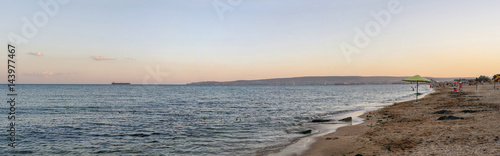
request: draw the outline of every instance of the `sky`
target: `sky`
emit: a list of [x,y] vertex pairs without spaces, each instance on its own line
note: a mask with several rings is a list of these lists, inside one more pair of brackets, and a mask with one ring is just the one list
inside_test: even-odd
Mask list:
[[[312,0],[151,0],[147,1],[129,0],[2,0],[2,9],[0,13],[0,42],[6,46],[10,43],[16,47],[16,83],[39,84],[108,84],[112,82],[130,82],[134,84],[182,84],[200,81],[225,81],[310,76],[412,76],[418,74],[428,77],[477,77],[481,75],[491,76],[500,72],[494,64],[500,57],[500,15],[498,11],[500,1],[490,0],[481,1],[431,0]],[[7,48],[0,62],[7,65]],[[1,68],[0,76],[7,77],[7,68]]]

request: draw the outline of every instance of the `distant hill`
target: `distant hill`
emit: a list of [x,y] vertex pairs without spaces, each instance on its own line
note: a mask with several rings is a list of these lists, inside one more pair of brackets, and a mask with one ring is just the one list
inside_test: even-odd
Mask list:
[[[254,80],[243,80],[222,82],[212,81],[197,82],[186,84],[189,85],[295,85],[324,85],[326,81],[326,85],[345,84],[355,85],[362,84],[399,84],[408,83],[402,81],[402,80],[411,76],[403,77],[377,76],[366,77],[360,76],[326,76],[324,77],[305,77],[283,78],[268,79]],[[425,77],[428,79],[432,79],[436,81],[453,81],[454,78],[439,78]]]

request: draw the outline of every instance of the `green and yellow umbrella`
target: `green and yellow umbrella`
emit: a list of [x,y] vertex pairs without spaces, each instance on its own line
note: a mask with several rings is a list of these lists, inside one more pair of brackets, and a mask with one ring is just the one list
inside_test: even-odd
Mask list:
[[500,76],[498,73],[496,76],[495,74],[492,81],[494,84],[494,89],[496,89],[496,82],[499,82],[500,80]]
[[500,76],[498,76],[491,81],[493,82],[499,82],[500,80]]
[[419,75],[415,75],[415,76],[405,79],[402,81],[413,82],[417,82],[417,89],[416,100],[417,104],[419,102],[418,99],[418,88],[419,82],[432,82],[429,80],[424,78]]

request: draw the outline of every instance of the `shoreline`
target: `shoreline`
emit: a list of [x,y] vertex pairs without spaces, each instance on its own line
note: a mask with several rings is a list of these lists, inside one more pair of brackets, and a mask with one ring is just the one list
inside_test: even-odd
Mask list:
[[358,111],[354,111],[337,116],[334,118],[327,118],[330,119],[337,120],[342,119],[348,117],[353,117],[352,122],[329,124],[328,123],[324,124],[317,124],[308,127],[313,129],[319,132],[311,135],[298,138],[294,141],[288,144],[282,148],[273,152],[265,154],[264,155],[272,156],[293,155],[299,155],[309,150],[310,146],[315,143],[317,138],[323,136],[333,133],[338,129],[342,127],[350,126],[355,125],[361,124],[365,121],[359,117],[367,111],[360,110]]
[[[434,92],[429,94],[418,100],[422,102],[418,104],[413,104],[414,100],[399,102],[393,104],[374,111],[364,113],[361,117],[366,119],[363,123],[356,125],[341,127],[334,132],[323,136],[317,137],[314,143],[310,146],[308,150],[298,155],[416,155],[424,154],[451,155],[465,155],[492,154],[500,152],[500,144],[499,133],[500,123],[496,122],[495,117],[500,117],[500,114],[497,113],[500,105],[500,97],[494,97],[493,94],[499,95],[500,91],[493,89],[493,85],[482,85],[478,91],[475,91],[475,86],[464,86],[462,92],[450,92],[452,88],[435,88]],[[457,117],[443,120],[437,120],[445,117],[451,117]],[[478,131],[478,126],[482,133],[474,135]],[[482,147],[481,151],[471,147]],[[476,139],[481,141],[474,142]]]
[[[317,124],[309,127],[320,132],[307,136],[298,138],[294,141],[288,144],[281,149],[269,152],[262,153],[257,155],[279,156],[286,155],[284,156],[307,155],[311,155],[307,153],[318,143],[320,137],[327,136],[331,135],[335,133],[340,129],[346,127],[355,127],[366,123],[366,115],[371,112],[373,112],[398,103],[405,102],[414,101],[414,98],[409,98],[405,99],[401,99],[387,104],[382,106],[375,106],[361,110],[354,110],[350,112],[337,116],[334,118],[327,118],[336,121],[348,117],[353,117],[352,122],[348,123],[341,123],[329,124]],[[419,99],[423,99],[431,94],[437,92],[433,89],[432,88],[430,92],[424,93]],[[329,140],[332,138],[327,138],[325,139]]]

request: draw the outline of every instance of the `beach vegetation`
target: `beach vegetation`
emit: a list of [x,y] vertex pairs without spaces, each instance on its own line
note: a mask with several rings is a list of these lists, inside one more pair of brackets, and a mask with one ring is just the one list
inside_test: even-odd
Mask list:
[[476,77],[476,81],[481,82],[489,82],[491,79],[487,76],[482,75],[480,76],[477,78]]

